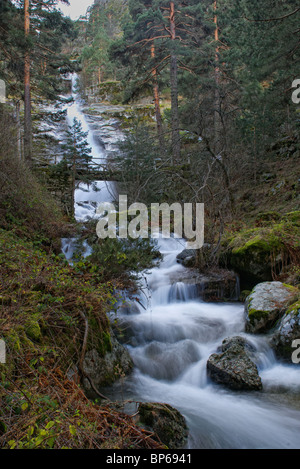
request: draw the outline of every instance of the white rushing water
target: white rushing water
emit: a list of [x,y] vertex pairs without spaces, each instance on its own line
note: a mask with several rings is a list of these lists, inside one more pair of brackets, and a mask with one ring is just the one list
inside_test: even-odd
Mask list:
[[[183,248],[182,244],[174,240],[162,240],[161,251],[164,255],[162,265],[145,274],[144,283],[151,296],[148,302],[144,301],[146,309],[137,304],[139,311],[131,315],[120,316],[120,324],[130,331],[128,348],[136,367],[132,377],[128,379],[126,397],[133,396],[137,400],[168,403],[177,408],[186,418],[190,432],[188,448],[233,448],[237,449],[274,448],[300,448],[300,407],[297,403],[300,390],[300,372],[299,368],[278,363],[264,336],[245,335],[244,328],[245,323],[243,305],[235,303],[216,304],[203,302],[188,285],[181,283],[175,285],[170,282],[170,275],[185,269],[176,262],[176,256]],[[224,339],[236,335],[245,336],[256,350],[256,361],[264,388],[264,392],[234,392],[212,383],[207,377],[206,364],[210,355],[216,352]]]
[[[115,195],[115,185],[113,182],[95,181],[94,184],[89,186],[86,184],[81,183],[75,193],[75,217],[77,221],[85,221],[86,219],[95,217],[97,205],[102,202],[109,202],[113,200]],[[91,131],[86,118],[82,110],[82,105],[80,97],[77,90],[77,83],[78,77],[75,73],[72,77],[72,92],[73,102],[67,107],[67,115],[68,125],[72,126],[75,118],[81,123],[83,133],[84,132],[88,132],[87,139],[88,144],[91,149],[92,163],[90,164],[102,165],[106,163],[107,154],[103,144],[96,139]]]
[[[173,405],[185,416],[189,429],[188,448],[233,448],[237,449],[252,448],[300,448],[300,368],[277,363],[272,351],[268,346],[266,338],[247,335],[244,331],[244,306],[238,303],[205,303],[195,295],[195,287],[180,281],[180,274],[185,269],[176,262],[176,255],[185,248],[184,240],[159,240],[160,251],[163,255],[163,263],[143,275],[143,283],[139,299],[131,314],[119,314],[119,322],[128,331],[127,346],[135,365],[134,373],[126,380],[121,392],[122,397],[139,401],[165,402]],[[260,392],[234,392],[208,381],[206,370],[207,360],[211,354],[216,352],[224,339],[236,335],[246,336],[256,350],[256,359],[264,390]],[[105,186],[99,181],[100,192],[94,192],[86,187],[76,193],[76,219],[81,221],[95,214],[95,206],[101,201],[110,201],[113,188]],[[69,123],[75,117],[82,122],[83,130],[89,130],[88,124],[81,110],[79,97],[74,93],[75,102],[68,109]],[[105,156],[105,151],[94,139],[89,131],[89,141],[95,158]],[[63,247],[67,257],[72,258],[73,240],[65,240]],[[174,284],[171,279],[175,274],[179,281]],[[117,395],[119,389],[110,390]],[[90,249],[86,245],[87,255]]]

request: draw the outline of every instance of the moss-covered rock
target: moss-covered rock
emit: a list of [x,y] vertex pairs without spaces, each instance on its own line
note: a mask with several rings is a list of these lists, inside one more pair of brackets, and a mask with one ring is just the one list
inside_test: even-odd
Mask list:
[[31,318],[25,325],[25,330],[26,334],[29,339],[37,342],[41,340],[41,330],[40,326],[38,322],[35,318]]
[[157,403],[141,403],[139,407],[139,417],[140,423],[146,426],[146,428],[151,429],[158,436],[162,443],[166,445],[170,449],[179,449],[184,447],[188,436],[188,428],[185,420],[178,410],[167,404]]
[[[129,374],[133,368],[133,362],[126,348],[119,343],[115,337],[113,332],[111,330],[108,346],[109,344],[109,349],[103,355],[99,353],[99,350],[94,349],[87,352],[83,364],[84,371],[92,380],[97,388],[108,386],[117,380]],[[92,389],[89,380],[85,378],[84,383],[85,390],[88,392]]]
[[220,260],[221,264],[233,269],[240,274],[242,287],[246,290],[260,282],[269,281],[274,280],[274,274],[279,275],[285,275],[295,264],[299,263],[300,255],[300,244],[299,237],[300,215],[300,211],[295,211],[286,214],[280,217],[276,212],[270,212],[259,215],[254,228],[246,228],[234,233],[229,234],[224,238],[222,252]]
[[278,357],[292,362],[292,355],[294,350],[293,345],[294,340],[298,340],[300,337],[300,299],[289,307],[281,320],[279,324],[278,329],[273,336],[270,343]]
[[263,282],[265,283],[258,284],[247,298],[245,304],[246,328],[247,332],[254,333],[265,333],[275,326],[278,320],[284,315],[288,308],[295,299],[299,293],[299,290],[295,287],[278,282]]

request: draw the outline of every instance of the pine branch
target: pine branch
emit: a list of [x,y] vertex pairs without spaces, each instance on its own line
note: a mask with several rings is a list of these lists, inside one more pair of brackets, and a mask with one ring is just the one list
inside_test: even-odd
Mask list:
[[246,17],[242,17],[245,19],[250,22],[265,22],[280,21],[284,19],[294,15],[299,11],[300,11],[300,7],[294,11],[290,13],[280,17],[275,18],[263,19],[253,20]]

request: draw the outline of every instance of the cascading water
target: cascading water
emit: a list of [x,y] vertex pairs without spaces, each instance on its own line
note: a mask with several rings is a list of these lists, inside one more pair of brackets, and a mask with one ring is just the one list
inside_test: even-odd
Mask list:
[[[244,306],[236,303],[212,304],[195,298],[193,287],[179,282],[176,286],[169,281],[174,271],[180,272],[185,269],[176,262],[176,256],[184,247],[177,240],[161,240],[160,246],[164,257],[162,264],[144,275],[144,289],[148,289],[150,297],[143,307],[139,306],[139,314],[135,306],[133,315],[124,315],[119,318],[120,325],[129,331],[127,336],[128,348],[135,364],[135,371],[127,382],[127,397],[142,401],[163,402],[173,405],[186,417],[190,432],[188,448],[300,448],[300,403],[298,399],[300,388],[300,370],[296,367],[279,364],[265,338],[244,334]],[[212,383],[207,379],[206,364],[209,356],[216,352],[224,339],[236,335],[245,336],[256,351],[256,361],[264,387],[264,392],[234,392]],[[142,293],[139,300],[143,301]]]
[[[97,205],[101,202],[109,202],[113,200],[115,192],[115,185],[113,182],[95,181],[94,180],[93,187],[83,183],[81,183],[75,193],[75,217],[77,221],[83,221],[95,215]],[[88,144],[91,149],[91,154],[92,158],[91,165],[101,165],[105,164],[107,156],[104,146],[100,142],[96,140],[91,131],[86,118],[81,107],[81,100],[76,88],[78,78],[75,73],[72,77],[72,92],[73,102],[67,107],[67,115],[68,125],[71,126],[76,118],[81,124],[83,132],[88,132],[87,139]]]
[[[178,279],[185,268],[176,262],[176,255],[186,247],[184,241],[175,239],[158,239],[163,259],[161,265],[142,275],[139,300],[131,311],[118,314],[120,325],[125,332],[127,345],[135,365],[132,375],[126,380],[121,392],[122,397],[134,400],[170,403],[185,416],[189,429],[188,448],[277,448],[300,448],[300,370],[295,366],[284,365],[277,362],[265,338],[245,334],[243,305],[236,303],[206,303],[196,296],[195,286],[180,282],[174,283],[171,279],[175,273]],[[212,383],[207,379],[206,364],[209,356],[216,352],[223,339],[240,334],[248,339],[256,350],[256,361],[263,384],[263,392],[234,392]],[[76,194],[76,219],[82,220],[95,214],[95,205],[101,201],[111,201],[111,187],[107,193],[99,181],[100,193],[94,192],[86,187]],[[81,122],[84,130],[90,130],[80,107],[79,97],[74,93],[74,102],[68,109],[69,123],[75,117]],[[90,137],[90,143],[94,157],[105,158],[104,150]],[[71,256],[72,244],[63,244],[67,255]],[[117,387],[110,390],[111,397],[119,397]]]

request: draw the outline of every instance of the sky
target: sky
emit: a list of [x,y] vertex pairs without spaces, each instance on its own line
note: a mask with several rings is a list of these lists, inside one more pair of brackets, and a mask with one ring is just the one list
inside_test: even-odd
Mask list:
[[95,0],[69,0],[70,5],[68,6],[61,3],[59,7],[66,16],[69,16],[74,20],[78,19],[80,15],[85,15],[87,8],[93,4]]

